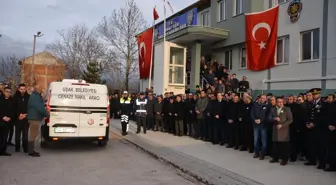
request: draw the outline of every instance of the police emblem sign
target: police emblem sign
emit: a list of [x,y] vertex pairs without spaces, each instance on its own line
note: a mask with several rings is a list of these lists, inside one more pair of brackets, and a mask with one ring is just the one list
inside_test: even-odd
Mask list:
[[299,19],[302,8],[302,4],[301,0],[293,0],[289,5],[287,11],[288,14],[291,22],[293,23],[297,22],[298,18]]

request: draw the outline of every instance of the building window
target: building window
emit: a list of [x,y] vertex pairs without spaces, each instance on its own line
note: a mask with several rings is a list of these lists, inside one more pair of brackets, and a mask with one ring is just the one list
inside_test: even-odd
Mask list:
[[218,20],[218,21],[222,21],[226,19],[226,0],[221,0],[219,1],[218,2],[218,17],[219,15]]
[[203,12],[201,15],[202,25],[205,26],[210,26],[209,21],[209,11],[205,11],[207,12]]
[[304,61],[315,60],[319,59],[319,45],[320,43],[319,38],[320,34],[319,29],[314,30],[301,33],[301,60]]
[[169,82],[170,84],[179,85],[184,85],[185,78],[185,74],[184,55],[184,49],[178,48],[171,48],[170,51],[171,59],[170,57],[169,70]]
[[228,70],[232,70],[232,50],[227,50],[229,51],[225,51],[225,66]]
[[271,8],[279,4],[285,3],[289,0],[269,0],[269,8]]
[[288,64],[289,62],[289,36],[285,36],[280,38],[277,40],[277,51],[276,64]]
[[246,52],[246,48],[241,48],[240,51],[240,68],[243,69],[247,68],[247,61]]
[[233,15],[238,15],[243,13],[243,0],[234,0],[235,10],[234,9],[235,14]]

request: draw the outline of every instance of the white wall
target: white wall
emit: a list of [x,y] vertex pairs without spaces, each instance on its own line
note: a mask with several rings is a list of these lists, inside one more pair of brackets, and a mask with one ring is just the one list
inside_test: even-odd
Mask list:
[[[336,1],[334,0],[329,0],[328,21],[328,33],[327,60],[327,76],[336,76],[336,35],[335,37],[336,31],[336,18],[335,20],[336,14]],[[327,82],[327,89],[336,89],[336,80],[328,81]]]
[[[164,92],[164,74],[165,70],[164,65],[164,50],[163,52],[164,47],[163,42],[162,42],[155,44],[154,63],[154,70],[153,75],[154,79],[153,82],[153,86],[155,93],[159,94],[163,94]],[[167,68],[166,70],[168,70]]]
[[[303,8],[299,20],[295,23],[290,23],[289,17],[287,13],[288,3],[282,4],[280,5],[279,20],[278,35],[279,37],[289,35],[289,53],[289,64],[285,65],[277,66],[271,69],[271,79],[301,78],[316,77],[316,78],[321,77],[321,68],[322,48],[321,50],[322,42],[322,37],[323,29],[322,31],[323,11],[323,4],[321,1],[311,0],[306,0],[303,2]],[[300,32],[310,30],[320,28],[320,60],[304,63],[300,62],[301,42],[301,36]],[[302,81],[298,82],[271,83],[271,90],[296,89],[309,89],[313,87],[321,87],[321,81]]]

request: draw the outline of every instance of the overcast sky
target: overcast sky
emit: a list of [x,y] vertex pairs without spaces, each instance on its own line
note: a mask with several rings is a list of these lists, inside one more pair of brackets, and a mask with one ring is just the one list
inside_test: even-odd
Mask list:
[[[38,48],[43,48],[41,46],[51,42],[58,38],[57,30],[65,30],[72,26],[80,23],[84,23],[90,27],[95,27],[102,18],[104,16],[110,16],[112,9],[118,9],[124,5],[124,0],[1,0],[0,11],[0,34],[4,35],[10,38],[17,42],[28,44],[31,48],[33,36],[38,30],[45,34],[44,36],[38,39]],[[156,6],[161,20],[163,16],[163,5],[162,0],[135,0],[148,23],[152,22],[152,11],[154,6]],[[180,10],[197,1],[198,0],[170,0],[170,4],[172,5],[175,12]],[[166,14],[170,14],[169,9]],[[0,42],[2,45],[5,43],[1,43],[1,37]],[[7,46],[11,44],[8,42]]]

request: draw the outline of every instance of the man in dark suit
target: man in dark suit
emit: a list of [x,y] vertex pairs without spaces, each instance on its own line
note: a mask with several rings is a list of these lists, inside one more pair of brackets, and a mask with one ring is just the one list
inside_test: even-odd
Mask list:
[[336,141],[336,108],[335,95],[333,94],[329,94],[324,108],[323,112],[327,126],[327,162],[329,166],[323,170],[327,171],[336,171],[336,149],[335,145]]
[[15,150],[16,152],[20,152],[20,138],[22,133],[22,146],[25,153],[29,152],[28,151],[28,138],[29,124],[27,119],[27,115],[28,101],[30,97],[30,96],[26,91],[26,85],[24,84],[20,84],[18,88],[18,90],[14,96],[14,100],[16,112],[16,117],[17,119],[15,123]]
[[277,105],[271,109],[270,120],[273,124],[272,126],[273,134],[272,132],[273,139],[272,137],[273,143],[273,159],[269,162],[274,163],[278,162],[279,156],[281,160],[280,166],[281,165],[286,165],[288,161],[289,152],[290,130],[290,125],[293,121],[293,117],[290,108],[284,106],[284,99],[282,98],[277,98]]
[[11,156],[11,154],[7,153],[7,142],[9,129],[13,123],[13,122],[15,115],[15,107],[14,102],[11,96],[11,90],[9,87],[5,87],[3,93],[3,94],[0,98],[0,156]]

